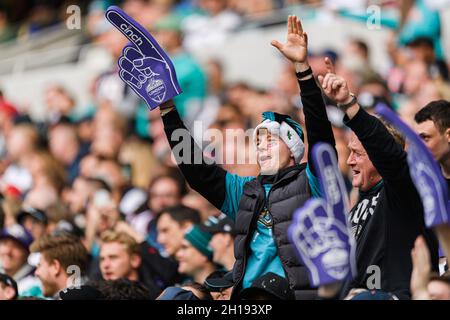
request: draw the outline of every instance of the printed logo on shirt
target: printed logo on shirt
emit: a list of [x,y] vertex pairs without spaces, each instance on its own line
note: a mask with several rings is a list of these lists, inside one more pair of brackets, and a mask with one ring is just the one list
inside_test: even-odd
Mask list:
[[350,221],[352,228],[352,232],[354,237],[357,239],[364,227],[368,222],[372,216],[376,207],[377,206],[380,193],[379,191],[378,193],[370,198],[364,199],[357,204],[355,208],[351,211],[350,216]]
[[265,226],[265,227],[270,229],[272,228],[273,222],[272,216],[267,208],[264,208],[260,214],[259,217],[258,222],[259,222]]

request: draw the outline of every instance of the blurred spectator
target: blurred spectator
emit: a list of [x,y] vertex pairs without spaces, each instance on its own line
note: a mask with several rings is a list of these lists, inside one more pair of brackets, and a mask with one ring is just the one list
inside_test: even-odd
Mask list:
[[[169,172],[164,174],[159,175],[153,178],[149,188],[149,207],[154,216],[159,213],[165,208],[179,205],[183,196],[186,194],[186,182],[180,172],[175,169],[169,169]],[[150,223],[148,232],[147,241],[152,245],[157,247],[161,252],[163,248],[157,243],[157,234],[156,221],[154,218]]]
[[32,185],[32,178],[30,172],[25,167],[26,159],[38,148],[39,140],[39,135],[36,128],[31,124],[20,124],[13,127],[7,138],[7,142],[8,158],[11,163],[7,168],[3,174],[2,179],[3,189],[7,186],[13,186],[22,194],[29,190]]
[[200,224],[200,215],[196,210],[183,206],[176,206],[174,207],[167,207],[160,213],[156,219],[157,233],[158,231],[157,241],[163,248],[165,253],[170,256],[175,257],[175,255],[180,248],[183,241],[185,232],[191,228],[195,224]]
[[[156,23],[153,29],[155,38],[162,47],[167,53],[171,59],[175,68],[177,74],[177,78],[181,88],[183,90],[183,94],[175,97],[174,99],[180,114],[187,122],[192,122],[201,111],[202,106],[202,102],[206,95],[207,87],[205,74],[201,67],[190,54],[183,49],[182,44],[182,38],[181,21],[177,16],[171,15],[163,18]],[[189,35],[185,35],[184,40],[186,44],[190,43]],[[205,0],[208,2],[223,2],[226,0]],[[205,30],[214,30],[212,29],[202,29]]]
[[80,160],[88,153],[88,149],[84,146],[80,144],[75,128],[72,124],[61,122],[52,127],[49,132],[49,148],[53,156],[63,165],[64,165],[68,173],[68,182],[71,184],[79,173]]
[[196,210],[200,213],[200,221],[205,221],[211,216],[218,216],[221,212],[216,208],[207,200],[197,192],[192,189],[183,197],[182,202],[183,205]]
[[440,165],[444,176],[447,180],[450,187],[450,149],[449,145],[450,139],[450,102],[443,100],[431,101],[426,105],[415,115],[416,131],[424,141],[430,151],[435,159]]
[[149,186],[152,176],[154,168],[158,165],[156,158],[152,151],[151,147],[148,143],[141,141],[126,141],[121,147],[119,154],[119,160],[122,165],[129,165],[130,173],[130,181],[133,186],[140,188],[145,189]]
[[241,18],[234,12],[227,9],[227,0],[199,0],[199,6],[203,11],[203,13],[194,14],[184,19],[183,24],[183,30],[185,33],[184,45],[191,51],[201,50],[205,47],[216,47],[225,42],[230,32],[237,28],[241,22]]
[[449,71],[445,61],[437,58],[434,50],[433,41],[426,37],[418,37],[407,43],[407,47],[410,51],[412,61],[413,60],[419,60],[424,62],[427,64],[430,73],[433,79],[440,77],[447,82],[449,79]]
[[49,123],[53,124],[59,122],[63,117],[75,120],[74,119],[75,106],[75,102],[74,98],[70,95],[66,89],[59,85],[51,85],[45,89],[44,96],[46,107],[47,108],[46,112],[48,119]]
[[36,268],[35,275],[42,281],[43,295],[55,299],[59,299],[59,292],[69,287],[76,286],[83,284],[86,273],[88,261],[88,253],[78,238],[68,235],[63,234],[59,235],[48,235],[37,240],[31,245],[31,251],[39,254],[39,261]]
[[133,188],[125,192],[119,204],[119,208],[120,212],[124,215],[127,222],[131,227],[144,237],[146,236],[149,228],[149,224],[153,217],[151,212],[148,207],[148,194],[144,190],[137,188]]
[[[102,234],[102,241],[100,253],[100,267],[103,279],[108,280],[116,280],[122,278],[134,281],[140,281],[149,291],[149,297],[154,300],[165,287],[174,283],[176,276],[176,264],[160,256],[155,248],[151,247],[140,237],[134,234],[126,224],[121,224],[121,228],[116,231],[108,231]],[[137,236],[133,238],[132,234]]]
[[138,269],[141,264],[141,258],[139,254],[139,250],[138,245],[134,239],[128,235],[123,233],[116,233],[112,231],[107,231],[102,234],[100,252],[100,267],[102,274],[104,280],[116,280],[122,278],[124,278],[135,281],[139,281]]
[[47,216],[45,212],[35,208],[31,207],[25,207],[20,212],[17,217],[17,222],[20,224],[32,235],[33,239],[37,241],[45,235],[48,222]]
[[17,282],[19,295],[39,296],[41,292],[40,284],[37,278],[34,277],[35,268],[28,264],[27,260],[30,252],[28,247],[32,244],[33,239],[30,233],[25,228],[17,224],[15,224],[3,229],[0,234],[0,262],[1,260],[0,272],[4,273],[13,278]]
[[222,266],[228,271],[232,270],[235,262],[234,249],[234,222],[224,214],[219,215],[221,216],[215,217],[212,216],[199,227],[204,231],[209,233],[213,236],[210,241],[210,246],[213,251],[213,262]]
[[209,245],[211,235],[201,230],[198,225],[195,225],[185,233],[181,247],[176,254],[176,258],[179,263],[178,272],[192,278],[194,282],[203,283],[209,274],[210,274],[216,269],[212,261],[213,252]]

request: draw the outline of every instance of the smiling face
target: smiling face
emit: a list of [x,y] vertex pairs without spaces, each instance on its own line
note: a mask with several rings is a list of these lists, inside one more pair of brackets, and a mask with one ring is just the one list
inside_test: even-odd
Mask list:
[[353,176],[352,177],[352,186],[361,190],[362,191],[368,191],[374,186],[382,179],[373,164],[370,160],[364,148],[359,140],[355,134],[351,132],[350,141],[348,145],[350,150],[350,154],[347,163],[351,168]]
[[272,135],[266,128],[261,128],[258,132],[256,144],[257,150],[257,159],[260,166],[262,175],[272,175],[276,173],[281,169],[291,166],[295,164],[294,156],[286,144],[278,137],[280,136]]
[[5,238],[0,240],[0,261],[2,262],[2,266],[6,274],[12,276],[26,263],[28,254],[26,250],[15,240],[9,238]]

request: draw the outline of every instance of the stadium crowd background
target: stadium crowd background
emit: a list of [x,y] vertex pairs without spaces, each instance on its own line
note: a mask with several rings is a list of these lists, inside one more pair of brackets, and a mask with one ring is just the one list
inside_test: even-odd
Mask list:
[[[449,43],[443,35],[450,35],[442,16],[448,15],[450,1],[171,0],[79,1],[82,15],[81,29],[69,30],[65,22],[71,14],[66,11],[71,1],[2,1],[0,5],[0,270],[18,283],[18,295],[27,297],[59,297],[69,278],[76,277],[82,284],[89,279],[97,284],[87,288],[81,294],[96,296],[101,294],[110,298],[156,298],[164,288],[178,284],[192,291],[165,291],[166,299],[193,298],[190,292],[201,298],[229,299],[232,282],[226,272],[233,268],[233,224],[205,199],[187,186],[171,155],[159,112],[149,112],[147,106],[118,78],[116,63],[127,40],[104,20],[104,10],[111,4],[118,4],[131,16],[149,29],[171,57],[184,93],[175,99],[178,110],[188,128],[194,128],[194,121],[201,121],[203,129],[253,129],[262,120],[261,113],[267,110],[290,115],[303,124],[302,106],[294,67],[282,59],[269,40],[284,37],[287,14],[298,14],[309,32],[311,47],[309,62],[315,73],[325,74],[324,56],[336,63],[336,73],[346,78],[352,92],[357,94],[359,104],[369,111],[379,102],[387,103],[411,126],[414,125],[414,116],[426,104],[434,100],[450,100]],[[347,181],[353,204],[358,194],[351,189],[350,170],[346,162],[349,155],[347,132],[341,111],[330,104],[326,108],[333,126],[340,168]],[[239,144],[215,141],[215,154],[237,154],[238,150],[252,152],[251,140]],[[221,166],[231,173],[247,176],[257,176],[259,168],[255,163],[237,164],[232,161]],[[381,5],[380,29],[371,30],[367,22],[371,15],[366,10],[370,5]],[[30,252],[41,252],[61,262],[57,266],[40,264],[35,272],[36,255]],[[8,276],[0,276],[0,297],[15,298]],[[325,36],[338,18],[344,42]],[[245,46],[246,38],[261,37],[255,48]],[[287,299],[286,290],[274,292],[279,298]],[[68,274],[66,269],[72,265],[82,266]],[[200,135],[194,137],[199,142],[205,138]],[[349,26],[357,26],[353,34]],[[67,232],[82,241],[75,241]]]

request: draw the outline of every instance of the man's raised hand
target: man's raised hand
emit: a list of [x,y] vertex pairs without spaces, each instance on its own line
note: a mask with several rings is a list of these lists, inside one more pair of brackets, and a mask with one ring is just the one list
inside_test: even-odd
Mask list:
[[338,103],[348,103],[351,99],[350,92],[347,83],[345,79],[335,74],[335,70],[333,64],[330,59],[326,56],[325,61],[327,72],[325,76],[319,75],[318,78],[320,84],[325,94],[331,99]]
[[275,47],[288,59],[294,63],[305,63],[307,59],[307,49],[308,41],[307,34],[303,30],[302,25],[300,21],[296,16],[288,16],[287,27],[288,30],[287,35],[287,39],[286,43],[282,44],[276,40],[272,40],[271,44]]

